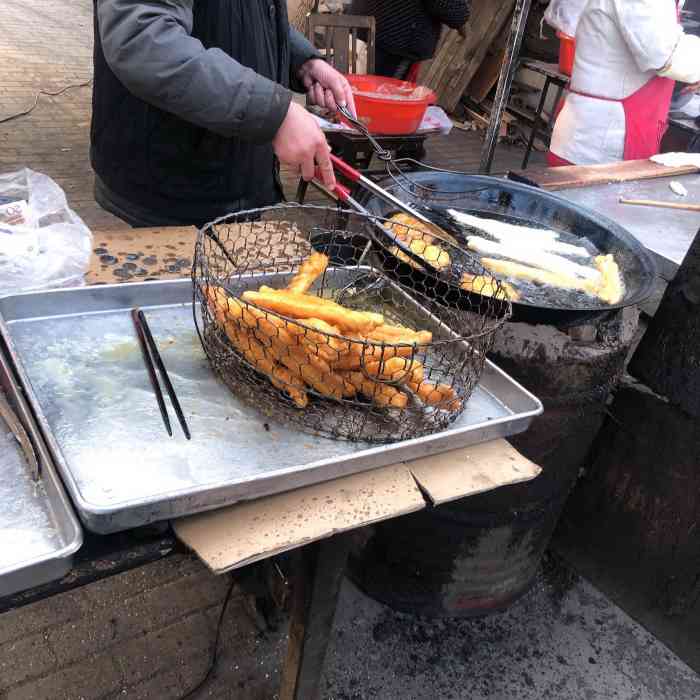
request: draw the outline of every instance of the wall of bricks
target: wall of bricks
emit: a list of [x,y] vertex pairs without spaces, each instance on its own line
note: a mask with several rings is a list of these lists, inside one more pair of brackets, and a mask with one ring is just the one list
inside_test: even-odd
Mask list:
[[[169,700],[182,697],[203,675],[208,667],[221,606],[231,579],[215,576],[191,556],[173,555],[166,559],[0,615],[0,700],[91,700],[121,698]],[[286,642],[285,633],[262,633],[257,628],[240,591],[235,589],[222,627],[217,675],[197,697],[235,698],[239,700],[269,700],[275,696]]]

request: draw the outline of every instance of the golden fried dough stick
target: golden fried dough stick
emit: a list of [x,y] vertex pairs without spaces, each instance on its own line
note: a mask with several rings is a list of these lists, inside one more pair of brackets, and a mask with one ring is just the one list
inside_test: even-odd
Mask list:
[[414,353],[414,347],[407,345],[378,345],[362,343],[363,338],[356,338],[356,342],[351,343],[350,351],[343,354],[335,361],[331,363],[333,368],[339,370],[351,370],[358,369],[370,362],[374,362],[383,360],[387,360],[393,357],[411,357]]
[[417,331],[401,326],[384,324],[374,329],[367,334],[367,339],[389,343],[426,345],[431,343],[433,338],[432,333],[428,331]]
[[[304,390],[304,386],[301,380],[279,365],[266,355],[264,347],[237,323],[236,313],[242,313],[242,308],[238,301],[229,297],[222,288],[207,287],[206,292],[208,304],[215,316],[218,324],[222,327],[233,346],[257,369],[267,375],[275,387],[287,393],[298,407],[305,408],[308,404],[308,396]],[[237,303],[229,305],[229,301],[236,301]]]
[[433,234],[425,224],[414,217],[405,213],[397,213],[391,217],[386,225],[387,229],[396,235],[396,237],[405,242],[413,240],[424,240],[431,243],[433,239]]
[[286,316],[299,319],[317,318],[345,330],[362,333],[370,331],[384,322],[383,315],[368,312],[361,312],[347,309],[329,300],[321,300],[310,295],[294,294],[286,291],[264,292],[258,292],[246,291],[243,295],[243,299],[258,306]]
[[287,393],[299,408],[305,408],[308,404],[308,396],[301,380],[286,369],[275,362],[265,354],[263,346],[248,333],[229,320],[224,327],[229,339],[232,343],[254,367],[268,376],[275,387],[280,390]]
[[329,259],[326,255],[318,252],[314,252],[302,262],[298,271],[287,286],[287,290],[296,293],[306,293],[311,287],[316,279],[324,273],[328,265]]
[[[449,254],[442,248],[438,245],[424,242],[425,240],[414,239],[408,242],[410,249],[421,258],[439,270],[447,268],[451,265],[451,260]],[[390,252],[403,262],[407,263],[416,269],[421,269],[421,266],[413,259],[396,246],[392,246]]]
[[603,301],[612,305],[617,304],[622,300],[625,290],[618,264],[616,263],[612,254],[597,256],[594,261],[596,268],[600,271],[602,278],[601,284],[596,291],[597,296]]
[[572,289],[586,292],[590,294],[595,294],[596,284],[590,280],[579,278],[571,274],[557,273],[509,261],[490,258],[482,258],[480,262],[487,269],[494,274],[521,279],[564,289]]
[[408,402],[408,396],[403,392],[391,386],[379,383],[365,377],[362,372],[348,372],[346,375],[348,380],[359,392],[379,406],[384,407],[390,407],[402,409],[405,408]]
[[382,362],[371,362],[366,365],[366,369],[368,374],[399,383],[411,383],[420,384],[424,378],[424,368],[422,363],[416,360],[394,357]]
[[453,388],[445,384],[435,384],[427,381],[419,382],[411,381],[407,385],[425,404],[432,406],[436,406],[443,409],[452,411],[461,408],[462,403]]
[[495,279],[481,275],[474,275],[467,272],[463,273],[460,286],[466,291],[473,292],[488,297],[494,297],[501,300],[519,301],[521,295],[516,291],[514,287],[505,281],[501,281],[499,285]]

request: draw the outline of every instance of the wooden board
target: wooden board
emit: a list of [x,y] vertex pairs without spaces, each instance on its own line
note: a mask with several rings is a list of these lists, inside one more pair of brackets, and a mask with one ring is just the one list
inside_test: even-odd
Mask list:
[[436,505],[535,478],[541,471],[539,467],[523,457],[505,439],[370,471],[202,514],[176,520],[173,525],[179,538],[197,553],[213,572],[222,573],[333,535],[422,509],[428,504]]
[[466,89],[466,94],[477,103],[483,102],[497,83],[505,56],[511,23],[506,21],[487,53],[485,58]]
[[465,26],[464,37],[456,30],[450,30],[444,33],[434,58],[430,61],[424,63],[418,81],[436,91],[439,104],[449,112],[454,111],[466,89],[481,65],[492,42],[512,16],[515,0],[476,0],[472,3],[470,20]]
[[512,171],[514,175],[528,179],[542,188],[548,190],[562,190],[604,184],[678,176],[692,174],[700,171],[698,168],[691,166],[669,167],[658,164],[648,160],[637,160],[598,165],[582,166],[568,166],[553,168],[533,168],[525,170]]
[[[164,228],[130,228],[107,230],[94,230],[93,235],[93,254],[89,270],[86,276],[87,284],[110,284],[129,281],[139,282],[155,279],[173,279],[189,276],[196,237],[196,229],[192,227],[168,227]],[[129,269],[123,268],[126,263]]]

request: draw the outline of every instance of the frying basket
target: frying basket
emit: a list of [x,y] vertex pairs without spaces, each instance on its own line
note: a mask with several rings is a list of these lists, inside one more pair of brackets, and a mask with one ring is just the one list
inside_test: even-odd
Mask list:
[[[205,352],[212,366],[232,392],[260,409],[262,419],[281,420],[309,433],[368,443],[388,443],[442,431],[460,416],[480,377],[496,331],[510,315],[511,307],[497,280],[480,268],[478,284],[491,285],[491,298],[475,292],[471,308],[438,299],[410,276],[388,275],[376,255],[373,230],[378,219],[353,212],[320,206],[287,204],[234,214],[207,225],[198,233],[193,266],[195,322]],[[376,330],[341,331],[287,315],[242,298],[245,293],[264,287],[284,289],[314,250],[327,254],[330,264],[308,291],[316,306],[335,301],[347,309],[383,315],[384,323],[431,333],[431,337],[409,334],[388,341],[371,339]]]

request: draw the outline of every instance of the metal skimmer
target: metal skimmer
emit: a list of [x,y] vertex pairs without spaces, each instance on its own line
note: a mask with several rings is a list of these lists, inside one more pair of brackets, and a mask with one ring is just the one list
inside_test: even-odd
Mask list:
[[[495,333],[512,310],[498,281],[481,268],[475,270],[479,278],[470,280],[482,293],[460,295],[457,304],[452,287],[426,269],[418,276],[411,274],[415,261],[399,262],[394,270],[388,270],[381,245],[375,245],[377,219],[354,212],[318,206],[288,204],[239,213],[206,225],[198,234],[193,271],[196,322],[201,342],[214,369],[233,392],[249,401],[265,415],[291,423],[305,431],[336,438],[381,443],[398,441],[442,431],[459,416],[478,382]],[[412,330],[398,337],[378,339],[372,330],[340,330],[266,309],[261,301],[242,300],[245,292],[267,287],[283,290],[314,251],[324,252],[330,259],[329,266],[308,291],[315,306],[333,301],[350,310],[382,314],[385,324],[400,325]],[[449,243],[439,242],[442,255],[455,252]],[[410,235],[419,241],[424,234],[416,229]],[[482,287],[488,286],[493,296],[485,296]],[[432,335],[415,336],[421,330]]]

